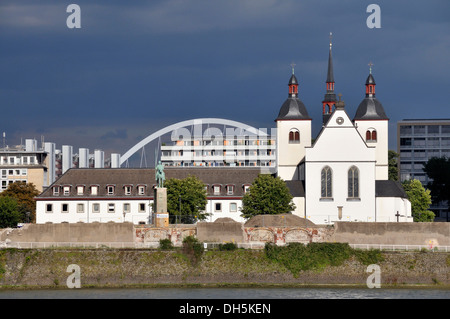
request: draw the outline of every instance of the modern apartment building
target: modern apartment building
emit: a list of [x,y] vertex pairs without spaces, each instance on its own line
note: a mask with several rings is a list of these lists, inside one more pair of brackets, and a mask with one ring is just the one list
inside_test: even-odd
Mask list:
[[36,140],[27,139],[24,145],[19,145],[11,147],[5,146],[0,149],[0,192],[5,190],[9,184],[19,181],[23,181],[29,183],[33,183],[36,187],[38,191],[43,191],[43,189],[47,184],[49,179],[48,160],[48,152],[37,147]]
[[[400,157],[399,164],[400,178],[401,182],[410,179],[416,179],[421,181],[424,186],[428,185],[429,179],[423,170],[423,166],[431,157],[450,157],[450,119],[405,119],[397,123],[397,146]],[[436,215],[436,217],[446,217],[447,204],[443,203],[433,203],[431,209]]]
[[165,166],[186,167],[220,167],[224,166],[237,167],[262,167],[275,169],[276,165],[276,137],[268,135],[264,136],[248,135],[232,135],[206,136],[201,136],[185,137],[173,141],[171,145],[161,145],[161,161]]

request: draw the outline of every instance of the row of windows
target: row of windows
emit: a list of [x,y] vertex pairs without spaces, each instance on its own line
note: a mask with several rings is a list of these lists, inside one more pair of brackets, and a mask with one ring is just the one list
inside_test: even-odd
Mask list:
[[404,146],[406,147],[410,146],[419,147],[424,147],[428,146],[429,147],[450,146],[450,138],[448,137],[441,137],[443,138],[435,137],[431,137],[427,138],[400,138],[400,146]]
[[[60,195],[60,188],[62,189],[62,194],[67,196],[71,194],[71,185],[67,185],[61,187],[57,186],[53,187],[53,195]],[[235,185],[225,185],[226,195],[233,195],[235,191]],[[115,195],[115,191],[116,187],[112,185],[108,185],[106,188],[106,195]],[[214,195],[219,195],[222,190],[222,185],[213,185],[212,188]],[[90,190],[89,195],[98,195],[99,186],[95,185],[90,186]],[[77,195],[85,195],[85,185],[80,185],[76,187]],[[131,195],[132,193],[133,186],[127,185],[124,188],[124,195]],[[145,195],[145,191],[146,187],[144,186],[138,186],[138,195]],[[249,185],[243,185],[244,192],[248,192]],[[208,190],[208,186],[206,186],[206,190]]]
[[37,161],[36,156],[0,156],[0,165],[32,165],[37,163]]
[[[332,182],[333,178],[333,173],[330,167],[327,166],[322,169],[321,174],[321,198],[332,198],[333,196]],[[348,192],[348,198],[359,198],[359,171],[357,167],[353,166],[348,170],[348,182],[347,186]]]
[[[92,195],[99,195],[99,185],[91,185],[87,191],[86,186],[82,185],[76,186],[77,195],[83,195],[87,194]],[[53,186],[53,195],[59,195],[61,191],[63,195],[70,195],[72,186],[66,185],[61,187],[59,186]],[[108,185],[106,188],[106,195],[115,195],[116,186],[112,185]],[[145,195],[146,187],[142,185],[137,187],[137,195]],[[131,195],[132,193],[133,186],[127,185],[124,188],[124,195]]]
[[[86,205],[83,203],[77,203],[76,210],[77,213],[86,213]],[[116,213],[116,203],[107,203],[107,213]],[[93,203],[91,209],[91,213],[100,213],[100,203]],[[69,203],[61,203],[61,213],[69,213]],[[138,212],[142,213],[146,213],[146,203],[138,203]],[[229,204],[229,212],[237,212],[238,206],[237,208],[237,203],[233,202]],[[218,202],[214,204],[214,212],[222,212],[222,203]],[[123,207],[122,213],[130,213],[130,203],[124,203],[122,209]],[[54,204],[46,204],[46,213],[54,213]]]
[[27,174],[27,169],[2,169],[1,172],[1,178],[6,178],[10,176],[26,176]]
[[[116,213],[116,203],[107,203],[107,213]],[[100,203],[93,203],[91,209],[91,213],[100,213]],[[85,213],[86,204],[82,203],[78,203],[76,211],[78,213]],[[69,213],[69,203],[61,203],[61,213]],[[145,213],[146,211],[146,203],[138,203],[138,212]],[[123,207],[122,213],[130,213],[130,203],[124,203],[122,209]],[[46,204],[46,213],[54,213],[54,204]]]
[[401,125],[400,128],[400,134],[404,135],[411,134],[426,134],[424,133],[433,134],[449,134],[450,132],[450,125]]

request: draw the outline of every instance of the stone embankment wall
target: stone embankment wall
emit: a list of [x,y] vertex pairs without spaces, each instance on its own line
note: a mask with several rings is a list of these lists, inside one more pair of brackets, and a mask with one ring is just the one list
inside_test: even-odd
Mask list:
[[[136,249],[96,249],[92,250],[84,249],[2,249],[0,253],[0,288],[23,287],[34,288],[53,287],[68,288],[67,281],[72,274],[72,270],[68,270],[69,265],[79,265],[79,276],[81,288],[94,287],[123,287],[182,286],[186,285],[207,286],[261,286],[274,285],[279,286],[324,285],[354,285],[366,287],[368,277],[367,266],[354,258],[347,259],[341,266],[328,266],[320,271],[314,270],[300,271],[296,277],[283,265],[266,257],[263,250],[205,251],[196,265],[179,249],[171,251]],[[427,285],[439,288],[450,288],[450,253],[426,252],[385,252],[383,261],[379,262],[381,288],[393,286],[418,285]]]
[[134,225],[130,223],[54,224],[30,224],[18,229],[6,229],[0,230],[0,247],[8,247],[7,243],[16,242],[68,242],[127,243],[131,246],[157,246],[160,239],[170,239],[175,246],[181,246],[183,239],[187,236],[195,236],[202,242],[232,242],[246,244],[262,244],[270,242],[280,245],[296,242],[306,243],[313,242],[346,242],[352,244],[418,245],[450,246],[450,223],[386,223],[338,222],[333,226],[313,226],[309,225],[301,226],[246,226],[242,223],[232,222],[218,222],[216,223],[199,223],[195,225],[172,225],[158,228],[147,225]]

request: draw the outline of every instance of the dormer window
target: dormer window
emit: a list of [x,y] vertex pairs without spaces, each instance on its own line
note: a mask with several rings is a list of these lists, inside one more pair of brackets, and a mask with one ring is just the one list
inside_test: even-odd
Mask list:
[[66,195],[70,195],[70,186],[63,186],[63,195],[68,196]]
[[213,185],[213,189],[214,195],[216,195],[220,194],[221,189],[220,185]]
[[234,193],[234,185],[228,185],[226,186],[227,190],[227,195],[233,195]]
[[84,186],[82,185],[78,185],[77,188],[77,195],[83,195],[84,191]]
[[98,195],[98,186],[94,185],[92,186],[91,187],[91,195]]
[[114,191],[115,187],[112,185],[108,185],[107,188],[107,195],[114,195]]
[[133,186],[127,185],[125,186],[124,187],[124,191],[125,195],[131,195],[132,187]]
[[145,195],[145,186],[141,185],[142,186],[138,186],[138,195]]
[[59,186],[55,186],[54,188],[53,186],[53,194],[54,196],[58,196],[59,194]]

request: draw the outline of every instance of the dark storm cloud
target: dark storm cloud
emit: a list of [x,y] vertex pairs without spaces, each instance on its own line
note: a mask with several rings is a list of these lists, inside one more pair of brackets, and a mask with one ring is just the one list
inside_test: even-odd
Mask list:
[[[352,117],[364,95],[364,83],[368,73],[368,62],[373,61],[378,96],[391,120],[390,148],[395,148],[395,122],[406,117],[447,117],[444,106],[447,98],[450,42],[448,14],[450,7],[449,1],[369,1],[229,0],[100,1],[88,0],[72,1],[81,7],[81,29],[68,29],[66,23],[68,2],[56,0],[32,1],[7,1],[0,2],[0,104],[2,108],[0,128],[14,138],[34,136],[40,132],[50,138],[80,147],[116,149],[122,153],[135,144],[139,136],[146,136],[163,127],[182,120],[203,117],[220,117],[240,121],[261,128],[274,126],[273,120],[286,97],[291,61],[296,63],[295,71],[300,83],[300,95],[313,119],[316,132],[320,129],[321,103],[324,94],[328,51],[328,33],[333,31],[333,51],[336,91],[343,94],[348,114]],[[381,29],[369,29],[366,25],[367,7],[372,2],[381,6]],[[112,137],[120,137],[120,143],[112,143]]]

